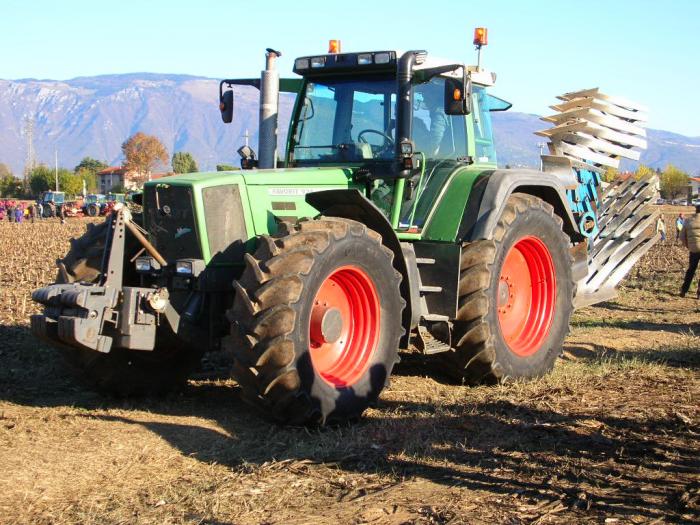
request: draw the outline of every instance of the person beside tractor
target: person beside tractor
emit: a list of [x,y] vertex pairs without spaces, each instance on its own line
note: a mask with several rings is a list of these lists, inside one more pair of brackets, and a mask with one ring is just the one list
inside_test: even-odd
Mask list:
[[[682,243],[689,251],[689,261],[688,266],[681,289],[680,296],[685,297],[690,288],[700,261],[700,204],[695,208],[695,214],[684,221],[680,234],[680,239]],[[700,282],[698,284],[697,298],[700,299]]]
[[664,220],[662,215],[660,213],[659,215],[656,224],[656,231],[661,237],[661,241],[664,242],[666,241],[666,229]]
[[675,221],[675,225],[676,235],[675,242],[678,243],[680,239],[682,230],[683,230],[684,226],[684,217],[682,213],[680,213],[676,219]]

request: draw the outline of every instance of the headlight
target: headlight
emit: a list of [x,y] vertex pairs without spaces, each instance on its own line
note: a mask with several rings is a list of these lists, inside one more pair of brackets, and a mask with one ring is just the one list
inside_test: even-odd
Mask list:
[[313,68],[317,68],[324,67],[325,65],[325,57],[315,57],[311,58],[311,67]]
[[192,263],[191,261],[177,261],[175,270],[177,274],[182,275],[192,275],[193,272]]
[[295,64],[295,68],[300,70],[309,68],[309,59],[301,58],[300,59],[296,59]]
[[374,57],[374,62],[377,64],[388,64],[391,60],[391,54],[389,53],[376,53]]
[[368,53],[366,54],[359,54],[357,57],[357,61],[358,65],[367,65],[372,63],[372,54]]
[[153,271],[157,271],[161,269],[160,265],[153,257],[145,256],[143,257],[138,257],[135,261],[135,268],[138,273],[150,273]]
[[199,259],[182,259],[175,262],[175,273],[180,276],[187,277],[192,277],[196,278],[205,268],[205,264],[203,260]]

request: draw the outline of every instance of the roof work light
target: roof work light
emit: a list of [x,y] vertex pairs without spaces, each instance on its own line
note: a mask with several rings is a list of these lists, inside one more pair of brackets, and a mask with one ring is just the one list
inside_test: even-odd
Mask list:
[[341,52],[341,42],[340,40],[332,39],[333,40],[329,40],[329,44],[328,51],[329,54],[337,54]]
[[488,33],[487,28],[482,27],[478,27],[474,29],[474,33],[473,44],[479,48],[483,46],[488,44]]

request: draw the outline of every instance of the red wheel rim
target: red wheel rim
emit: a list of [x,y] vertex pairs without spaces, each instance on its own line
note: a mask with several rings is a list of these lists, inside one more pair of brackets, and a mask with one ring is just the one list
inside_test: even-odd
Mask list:
[[356,383],[366,372],[378,343],[380,320],[379,297],[374,283],[366,272],[355,266],[345,266],[336,270],[327,277],[321,285],[314,299],[309,324],[309,348],[312,364],[323,380],[337,388],[349,387]]
[[554,315],[556,292],[556,276],[552,257],[546,245],[538,237],[528,236],[521,239],[510,249],[505,258],[499,280],[497,294],[498,314],[500,329],[505,341],[512,352],[521,357],[530,356],[538,351],[549,333]]

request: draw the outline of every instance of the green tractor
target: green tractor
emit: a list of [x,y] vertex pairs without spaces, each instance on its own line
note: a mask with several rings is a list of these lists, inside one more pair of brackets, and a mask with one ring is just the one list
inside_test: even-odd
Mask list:
[[[431,58],[425,51],[332,53],[297,58],[294,69],[299,78],[280,80],[274,67],[278,52],[268,49],[261,79],[230,79],[220,82],[220,107],[224,123],[233,121],[234,85],[251,85],[261,89],[259,158],[249,146],[240,148],[242,170],[172,176],[145,184],[140,217],[119,204],[103,225],[91,225],[60,262],[56,284],[35,291],[32,298],[46,307],[43,314],[31,317],[33,333],[59,348],[81,379],[102,390],[123,395],[163,392],[183,384],[205,351],[225,350],[244,398],[269,417],[286,424],[320,424],[353,420],[378,399],[399,359],[399,350],[411,348],[431,356],[436,369],[460,382],[474,385],[541,376],[549,371],[560,354],[573,308],[613,297],[615,286],[655,240],[650,202],[656,197],[655,180],[631,181],[602,190],[600,172],[623,157],[639,157],[633,146],[644,147],[644,109],[593,90],[563,95],[552,129],[541,132],[551,140],[542,170],[498,169],[490,115],[511,105],[488,93],[496,76],[478,67]],[[277,109],[280,90],[297,95],[282,161],[277,158]]]

